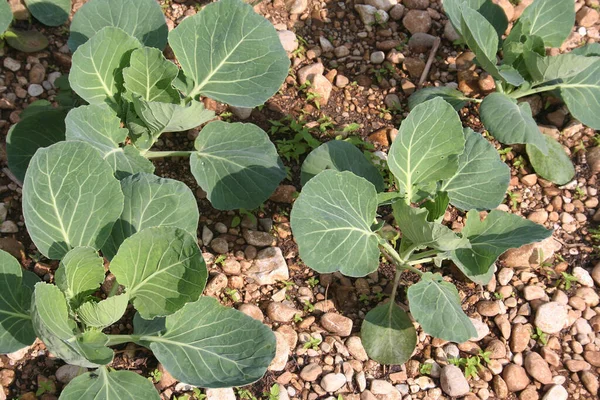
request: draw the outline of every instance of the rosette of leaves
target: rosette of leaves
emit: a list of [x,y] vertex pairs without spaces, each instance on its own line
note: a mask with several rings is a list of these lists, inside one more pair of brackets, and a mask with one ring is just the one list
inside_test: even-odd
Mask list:
[[[320,273],[340,272],[350,277],[362,277],[378,270],[382,253],[396,268],[393,291],[389,303],[378,305],[367,314],[362,325],[362,340],[370,357],[383,364],[400,364],[409,359],[416,345],[416,331],[406,311],[395,302],[402,271],[411,271],[421,279],[407,288],[407,296],[410,313],[426,333],[445,340],[461,343],[475,336],[475,328],[462,309],[459,293],[453,284],[444,279],[441,272],[425,272],[414,267],[418,264],[435,263],[439,268],[444,260],[451,260],[466,277],[478,284],[487,284],[493,275],[496,260],[506,250],[542,240],[550,236],[552,232],[539,225],[515,215],[493,209],[484,218],[480,211],[496,208],[503,201],[510,177],[509,168],[503,163],[493,145],[480,135],[462,127],[458,114],[449,103],[440,98],[434,98],[416,106],[402,123],[388,154],[388,165],[397,182],[395,189],[384,193],[381,177],[358,149],[346,142],[334,141],[324,144],[309,154],[302,166],[303,188],[293,207],[291,215],[291,228],[298,244],[300,256],[309,267]],[[379,206],[391,204],[396,227],[402,235],[399,244],[391,240],[377,217]],[[465,226],[459,234],[441,223],[449,204],[467,212]]]
[[[570,34],[575,21],[575,6],[572,0],[535,0],[524,11],[507,36],[502,38],[509,24],[502,9],[490,0],[444,0],[444,8],[453,26],[476,57],[476,63],[496,80],[496,92],[479,99],[468,98],[455,88],[427,88],[415,92],[408,101],[411,108],[431,97],[443,97],[459,109],[469,101],[480,102],[480,118],[486,129],[500,142],[506,144],[525,144],[530,163],[538,175],[557,184],[566,184],[573,178],[575,171],[569,156],[555,138],[540,133],[528,102],[518,100],[537,93],[547,93],[562,99],[574,118],[594,129],[600,129],[600,47],[596,44],[586,45],[567,54],[546,56],[546,47],[559,48]],[[502,51],[502,60],[498,62],[497,52]]]
[[[39,149],[62,140],[89,143],[111,166],[118,180],[141,172],[152,173],[154,169],[151,159],[176,156],[190,158],[191,171],[215,208],[225,210],[241,208],[252,209],[263,203],[286,175],[284,167],[266,133],[255,125],[214,121],[215,113],[205,108],[200,97],[208,97],[236,107],[254,107],[262,104],[277,91],[287,75],[289,60],[272,25],[241,0],[222,0],[204,7],[199,13],[186,19],[169,33],[160,7],[155,0],[89,0],[74,16],[68,45],[74,51],[68,86],[87,105],[65,104],[58,109],[48,108],[44,116],[36,116],[46,124],[36,124],[27,118],[15,126],[7,142],[9,166],[17,178],[23,180],[32,155]],[[194,144],[194,150],[153,151],[152,147],[163,133],[185,131],[205,124]],[[182,68],[166,59],[161,52],[168,42]]]
[[[55,356],[72,365],[97,369],[76,378],[62,392],[60,399],[110,399],[159,398],[151,382],[129,371],[115,371],[107,368],[115,356],[111,346],[131,342],[148,348],[176,379],[196,386],[209,387],[227,387],[245,385],[258,380],[264,373],[275,353],[275,337],[268,327],[236,310],[222,306],[213,298],[201,296],[209,273],[195,238],[199,216],[195,196],[184,183],[143,172],[119,180],[115,177],[113,165],[92,145],[79,141],[67,141],[51,145],[36,152],[26,173],[23,189],[23,211],[28,232],[41,253],[61,262],[54,274],[54,284],[42,282],[32,273],[23,269],[17,260],[4,251],[0,251],[0,353],[8,353],[32,344],[37,336]],[[122,319],[125,314],[133,315],[133,332],[111,335],[109,327]],[[98,252],[104,249],[113,256],[109,265]],[[114,281],[106,279],[107,272],[113,273]]]

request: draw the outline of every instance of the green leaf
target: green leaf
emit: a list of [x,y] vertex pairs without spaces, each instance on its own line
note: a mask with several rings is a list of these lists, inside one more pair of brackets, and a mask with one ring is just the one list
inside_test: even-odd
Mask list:
[[531,109],[528,102],[517,103],[517,101],[503,93],[495,92],[485,97],[480,107],[480,117],[482,122],[488,131],[500,142],[506,144],[531,144],[539,148],[543,153],[547,153],[548,149],[542,134],[539,130],[535,121],[532,116]]
[[346,276],[361,277],[377,270],[379,263],[378,237],[370,228],[376,217],[377,205],[377,193],[375,188],[370,182],[349,172],[340,172],[332,170],[325,170],[310,180],[304,187],[295,203],[291,213],[291,226],[298,245],[301,258],[309,267],[320,273],[340,271]]
[[560,47],[564,41],[570,34],[575,22],[575,8],[572,0],[535,0],[532,4],[526,7],[519,20],[522,22],[528,22],[528,29],[523,33],[527,35],[535,35],[541,37],[547,47]]
[[214,118],[215,114],[213,111],[205,109],[203,103],[198,101],[193,100],[184,106],[176,103],[148,102],[139,97],[134,95],[133,102],[136,113],[148,128],[153,136],[153,141],[157,140],[161,133],[166,132],[175,132],[188,130],[196,127]]
[[67,21],[71,10],[71,0],[25,0],[26,5],[32,16],[45,25],[50,26],[57,26],[61,25]]
[[185,303],[197,300],[205,286],[208,274],[206,266],[195,237],[183,230],[175,227],[161,226],[147,228],[131,236],[123,242],[111,263],[110,269],[119,283],[125,286],[127,292],[135,307],[143,318],[148,319],[171,314],[180,309]]
[[454,285],[444,281],[441,275],[425,272],[418,283],[412,285],[406,290],[412,316],[422,327],[424,331],[434,337],[458,343],[462,343],[477,335],[477,333],[472,323],[462,310],[459,294]]
[[85,298],[98,290],[105,277],[103,258],[99,256],[97,250],[90,247],[78,247],[69,251],[61,261],[58,269],[55,274],[55,282],[67,299],[74,307],[78,307]]
[[146,47],[132,51],[130,62],[130,67],[125,68],[123,71],[125,89],[134,94],[138,95],[144,100],[150,102],[154,101],[168,103],[179,100],[179,95],[173,86],[173,82],[179,73],[179,68],[173,63],[165,58],[161,51],[155,48]]
[[195,196],[186,184],[179,181],[155,176],[150,174],[140,173],[121,180],[121,188],[124,195],[124,206],[122,214],[113,227],[108,239],[102,248],[103,255],[108,259],[112,259],[125,239],[146,228],[160,226],[165,227],[169,226],[179,228],[195,236],[198,227],[199,213]]
[[247,385],[261,378],[275,355],[276,342],[274,335],[269,328],[260,322],[236,310],[220,305],[216,299],[209,297],[201,297],[197,302],[187,304],[175,314],[166,317],[166,330],[161,336],[142,336],[138,343],[148,347],[153,351],[154,355],[177,380],[196,386],[211,388],[217,388]]
[[477,283],[484,285],[488,283],[493,274],[493,265],[501,254],[511,248],[517,248],[523,245],[540,241],[550,236],[553,232],[539,225],[518,216],[497,210],[492,210],[482,222],[477,211],[473,210],[467,214],[466,225],[462,232],[463,237],[468,238],[471,244],[471,249],[458,249],[453,252],[451,258],[457,266],[468,278]]
[[146,46],[153,47],[163,50],[167,43],[167,36],[168,32],[165,17],[159,4],[154,0],[89,0],[76,12],[70,27],[70,36],[68,42],[69,49],[73,52],[105,27],[110,26],[119,28],[136,38]]
[[134,335],[142,335],[161,336],[166,329],[166,317],[157,317],[151,320],[147,320],[142,318],[138,312],[136,312],[133,319],[134,331]]
[[104,244],[114,223],[120,215],[123,208],[123,197],[119,183],[114,177],[112,169],[93,147],[81,142],[62,142],[37,151],[26,174],[23,189],[23,213],[28,232],[39,251],[45,256],[51,259],[60,259],[73,247],[88,246],[98,249]]
[[60,400],[131,400],[136,399],[155,400],[159,400],[160,396],[151,381],[136,373],[131,371],[114,371],[110,372],[105,368],[101,368],[96,371],[86,373],[76,377],[63,389],[60,396]]
[[391,171],[398,180],[401,191],[411,200],[415,185],[433,182],[448,178],[454,175],[458,168],[458,156],[463,152],[465,140],[462,131],[462,125],[458,115],[451,105],[440,98],[435,98],[415,107],[401,124],[398,135],[390,148],[388,164]]
[[82,304],[77,310],[77,315],[86,326],[101,329],[111,325],[119,320],[125,313],[128,303],[129,297],[127,293],[119,295],[113,296],[97,302],[91,300]]
[[399,201],[393,204],[393,211],[394,217],[403,235],[403,238],[406,238],[419,247],[429,247],[443,251],[448,251],[463,247],[469,247],[468,240],[459,236],[446,226],[439,223],[428,221],[428,209],[411,207],[403,201]]
[[20,120],[22,120],[38,113],[55,109],[52,105],[52,103],[47,100],[37,100],[28,105],[27,108],[23,109],[19,116]]
[[6,140],[6,147],[8,163],[10,169],[19,180],[23,181],[31,159],[38,149],[46,147],[61,141],[65,140],[65,124],[66,110],[62,109],[52,109],[43,111],[29,116],[19,122],[10,129]]
[[575,175],[575,169],[568,154],[565,151],[562,145],[550,136],[544,135],[545,140],[548,148],[548,154],[544,156],[535,146],[527,145],[526,149],[530,162],[536,173],[543,178],[559,185],[564,185],[571,181]]
[[338,140],[333,140],[319,146],[308,155],[302,165],[301,172],[301,184],[304,185],[312,178],[322,171],[327,169],[331,169],[339,171],[349,171],[370,181],[376,188],[378,192],[384,191],[384,182],[382,177],[377,169],[363,154],[360,150],[350,143]]
[[227,210],[243,208],[251,210],[260,206],[273,192],[286,175],[285,170],[274,146],[265,132],[254,124],[228,123],[220,121],[215,121],[206,125],[200,133],[195,142],[196,152],[191,155],[190,163],[192,173],[200,186],[207,192],[207,196],[213,207],[222,210]]
[[503,62],[512,66],[518,71],[521,76],[526,77],[529,81],[533,78],[525,59],[529,57],[533,54],[537,54],[544,57],[546,53],[544,43],[541,37],[522,34],[522,30],[523,24],[517,23],[503,43]]
[[492,0],[445,0],[443,4],[444,10],[448,16],[457,33],[461,34],[461,9],[465,7],[479,12],[493,26],[499,37],[503,35],[508,26],[508,21],[504,10],[498,5],[492,2]]
[[44,283],[37,283],[35,289],[32,300],[32,319],[34,329],[37,335],[44,343],[50,352],[61,359],[66,363],[88,368],[93,368],[110,363],[113,357],[113,351],[105,345],[109,338],[101,332],[88,332],[84,334],[78,331],[75,321],[69,319],[69,312],[66,299],[58,287]]
[[72,56],[72,66],[69,76],[70,86],[85,100],[91,104],[107,104],[116,112],[121,112],[121,94],[124,90],[122,70],[128,66],[131,53],[142,45],[138,40],[119,28],[111,27],[105,27],[84,44],[79,47]]
[[441,223],[446,211],[449,204],[449,197],[447,192],[443,191],[438,191],[435,196],[433,200],[429,199],[424,202],[420,207],[425,208],[428,212],[427,217],[427,221]]
[[510,168],[501,160],[495,147],[482,136],[466,127],[464,131],[466,139],[465,150],[459,158],[459,169],[455,175],[442,183],[441,190],[447,191],[451,204],[463,210],[476,209],[480,210],[496,208],[503,200],[509,185],[510,177]]
[[417,91],[410,96],[408,100],[408,104],[409,110],[413,110],[418,105],[436,97],[440,97],[453,106],[454,109],[458,111],[466,105],[468,100],[463,93],[455,89],[448,87],[427,87],[429,88],[424,88]]
[[532,76],[537,84],[543,87],[544,84],[555,84],[558,80],[559,85],[567,83],[570,79],[593,66],[600,58],[594,57],[588,57],[571,53],[563,54],[556,56],[541,56],[536,53],[530,53],[525,56],[525,61]]
[[44,34],[36,30],[20,30],[11,27],[5,32],[4,37],[8,45],[17,50],[28,53],[41,51],[47,47],[49,43],[48,40]]
[[13,17],[12,11],[10,5],[6,2],[2,1],[4,2],[0,2],[0,35],[1,35],[7,30],[10,25],[12,21]]
[[78,107],[71,110],[66,117],[66,141],[81,141],[89,144],[98,150],[103,159],[111,165],[118,180],[139,172],[153,173],[154,169],[153,163],[141,155],[132,145],[123,146],[119,145],[127,139],[128,130],[120,127],[121,122],[113,110],[104,104],[101,105],[91,105]]
[[493,26],[480,14],[476,11],[468,7],[463,7],[461,14],[461,31],[466,43],[476,56],[476,60],[481,67],[492,75],[497,79],[501,78],[496,65],[496,54],[498,50],[498,36]]
[[415,348],[417,341],[416,331],[407,313],[404,311],[391,300],[390,303],[379,305],[371,310],[367,313],[361,327],[361,334],[362,342],[370,358],[381,364],[389,365],[394,364],[400,365],[409,360]]
[[10,254],[0,249],[0,354],[11,353],[32,344],[35,340],[36,336],[33,330],[30,313],[31,298],[35,283],[39,282],[39,278],[31,272],[22,269],[18,261]]
[[287,75],[290,63],[272,23],[254,12],[253,7],[240,0],[222,0],[205,6],[197,15],[185,19],[169,35],[169,42],[186,76],[196,83],[189,97],[195,98],[199,94],[238,107],[254,107],[262,104],[278,91]]
[[600,43],[588,43],[578,48],[573,49],[570,54],[581,55],[588,57],[591,56],[600,56]]

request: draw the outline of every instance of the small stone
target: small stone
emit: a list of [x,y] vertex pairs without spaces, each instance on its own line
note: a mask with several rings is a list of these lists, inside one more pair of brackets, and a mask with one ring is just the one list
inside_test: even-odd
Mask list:
[[404,62],[405,58],[404,54],[396,49],[393,49],[389,51],[387,56],[386,59],[390,62],[394,64],[400,64]]
[[332,52],[334,49],[334,47],[328,39],[322,36],[319,37],[319,41],[322,51],[325,53]]
[[492,381],[494,391],[497,397],[501,399],[508,397],[508,393],[509,394],[507,385],[500,375],[496,375],[493,379],[493,383]]
[[269,285],[277,283],[279,281],[285,281],[289,279],[289,270],[285,259],[282,254],[281,249],[277,247],[268,247],[258,252],[250,268],[244,273],[247,277],[252,279],[260,285]]
[[236,400],[235,394],[233,388],[222,388],[220,389],[207,389],[206,392],[206,400]]
[[292,32],[288,30],[277,31],[281,43],[283,47],[286,52],[290,53],[294,51],[298,48],[299,44],[296,35]]
[[489,352],[489,358],[492,359],[502,359],[506,357],[506,345],[501,341],[497,339],[492,339],[488,344],[485,349],[485,352]]
[[518,353],[523,352],[528,347],[529,341],[531,337],[531,333],[530,329],[526,326],[521,324],[514,324],[512,329],[512,333],[510,339],[510,346],[512,353]]
[[398,1],[396,0],[365,0],[365,4],[372,6],[379,10],[388,11],[396,5],[397,5]]
[[588,287],[581,287],[576,290],[575,295],[583,299],[586,305],[593,307],[597,306],[600,302],[600,297],[596,291],[592,288]]
[[543,210],[536,210],[527,216],[527,219],[535,223],[544,225],[543,224],[548,221],[549,214],[547,211]]
[[347,339],[345,344],[348,349],[349,353],[356,359],[363,362],[368,360],[368,356],[363,346],[361,338],[357,336],[352,336]]
[[403,3],[407,8],[412,9],[419,9],[423,10],[427,9],[430,5],[430,0],[403,0]]
[[321,325],[328,331],[334,334],[344,337],[350,335],[352,331],[353,323],[351,319],[336,313],[325,313],[321,318]]
[[324,72],[324,67],[322,63],[316,63],[301,68],[297,71],[297,75],[298,81],[300,85],[304,85],[307,81],[312,82],[316,75],[322,75]]
[[573,372],[577,372],[589,370],[591,369],[591,365],[587,362],[582,360],[576,360],[573,359],[565,361],[565,366],[569,371]]
[[400,105],[400,100],[397,94],[391,93],[384,98],[384,103],[389,110],[399,109]]
[[21,63],[18,61],[10,57],[5,57],[3,63],[4,67],[11,71],[15,72],[19,70],[21,67]]
[[207,284],[205,290],[204,294],[208,296],[218,297],[222,290],[226,288],[228,283],[228,279],[226,275],[222,273],[217,273],[219,274],[214,275]]
[[289,12],[291,14],[301,14],[307,9],[308,5],[308,0],[294,0],[294,1],[291,5]]
[[[562,246],[557,240],[552,237],[550,237],[540,242],[522,246],[516,249],[510,249],[503,254],[500,259],[506,267],[529,267],[532,265],[538,265],[544,261],[552,257],[554,253],[560,250]],[[544,260],[540,260],[540,255],[543,254]]]
[[358,13],[361,20],[365,26],[369,27],[375,24],[376,20],[375,19],[375,14],[378,9],[370,5],[360,4],[356,4],[354,7]]
[[60,382],[64,384],[68,383],[76,377],[88,371],[87,368],[80,367],[75,365],[70,365],[66,364],[68,365],[63,365],[57,369],[55,373],[56,379]]
[[425,66],[425,62],[419,58],[413,57],[409,57],[404,60],[403,65],[403,69],[405,69],[412,78],[416,79],[420,78],[420,77],[424,70]]
[[588,371],[584,371],[582,372],[581,373],[581,380],[583,383],[585,387],[592,395],[593,396],[597,396],[600,384],[599,386],[598,376],[597,378],[592,372]]
[[591,148],[586,151],[586,161],[592,174],[596,174],[596,173],[600,172],[600,147],[596,146]]
[[264,318],[264,316],[260,308],[257,306],[253,304],[243,303],[245,304],[240,305],[238,309],[241,312],[261,322],[263,322]]
[[382,64],[385,59],[385,53],[382,51],[376,51],[372,53],[371,54],[370,59],[371,63],[376,64]]
[[476,336],[470,339],[469,340],[473,342],[477,342],[481,340],[489,334],[490,332],[488,325],[484,322],[478,319],[470,318],[469,318],[474,326],[477,333]]
[[277,331],[274,332],[276,340],[276,351],[275,356],[272,361],[268,368],[269,371],[280,371],[284,370],[290,353],[290,349],[284,335]]
[[596,10],[590,7],[584,6],[576,13],[576,21],[578,25],[588,28],[592,27],[599,21],[600,17],[600,13]]
[[534,321],[534,325],[546,333],[559,333],[565,326],[568,319],[568,311],[565,305],[555,302],[548,302],[538,307]]
[[594,287],[594,281],[592,277],[588,271],[581,267],[575,267],[572,272],[573,276],[577,279],[577,282],[584,286],[590,287]]
[[518,392],[524,389],[529,385],[530,381],[524,368],[515,364],[511,363],[506,365],[503,371],[502,376],[506,383],[507,387],[510,392]]
[[597,262],[592,271],[592,277],[595,282],[597,286],[600,286],[600,262]]
[[412,34],[419,33],[419,32],[426,33],[431,29],[432,21],[430,16],[427,11],[419,10],[409,10],[404,17],[402,22],[405,28]]
[[212,240],[214,236],[213,232],[205,225],[204,225],[202,229],[202,233],[201,238],[204,244],[204,245],[208,246]]
[[534,352],[529,352],[526,356],[524,360],[524,366],[528,374],[538,381],[543,384],[552,384],[552,373],[547,363],[538,353]]
[[300,373],[300,378],[304,380],[304,381],[311,382],[316,381],[323,371],[322,367],[319,364],[315,363],[310,363],[303,368]]
[[510,268],[503,268],[498,272],[497,279],[499,284],[503,286],[508,285],[514,275],[514,270]]
[[14,370],[8,369],[1,369],[0,372],[0,391],[3,391],[4,388],[8,388],[11,386],[15,379],[15,374]]
[[36,64],[33,64],[29,72],[29,82],[33,84],[42,84],[45,78],[46,74],[46,70],[44,66],[43,65],[39,63],[34,63]]
[[28,10],[24,1],[25,0],[9,0],[9,5],[10,5],[13,16],[16,20],[22,21],[30,19],[30,14]]
[[585,351],[583,354],[585,360],[593,366],[596,367],[600,367],[600,351]]
[[405,8],[402,4],[395,4],[388,12],[390,16],[393,20],[398,21],[402,18],[404,14]]
[[267,232],[256,231],[248,229],[243,229],[243,236],[247,243],[254,246],[258,247],[262,247],[273,246],[276,244],[276,239],[271,233]]
[[523,290],[523,295],[527,301],[529,301],[539,299],[546,297],[545,289],[539,286],[526,286]]
[[212,249],[216,252],[220,254],[227,254],[229,249],[228,244],[226,240],[222,238],[216,238],[211,241],[210,245]]
[[18,226],[12,221],[8,220],[3,222],[0,225],[0,233],[18,233]]
[[450,364],[443,367],[440,374],[440,381],[441,387],[444,392],[451,397],[458,397],[466,395],[470,390],[469,384],[466,379],[462,371],[457,367]]
[[461,37],[456,31],[454,27],[450,21],[447,21],[444,27],[444,32],[443,34],[446,39],[451,42],[454,42],[460,39]]
[[28,94],[33,97],[37,97],[41,95],[44,91],[42,85],[38,84],[30,84],[28,88]]
[[295,186],[282,184],[283,185],[279,185],[269,199],[272,201],[279,203],[290,204],[293,202],[294,198],[297,193],[297,190]]
[[480,301],[477,305],[477,310],[480,315],[488,317],[492,317],[497,315],[500,313],[500,309],[499,305],[496,301],[484,300],[485,301]]
[[312,86],[309,88],[309,92],[315,95],[316,97],[315,101],[319,103],[322,106],[326,105],[329,101],[333,87],[331,82],[326,78],[322,75],[315,75],[312,82]]
[[339,74],[337,76],[336,74],[335,83],[336,87],[342,88],[346,87],[349,83],[349,79],[346,76]]
[[271,321],[278,322],[289,322],[293,319],[295,315],[301,313],[296,309],[283,303],[275,302],[270,302],[267,308],[267,315]]
[[435,36],[425,33],[419,32],[412,35],[408,42],[409,49],[414,52],[419,53],[424,53],[431,49],[434,43],[437,38]]
[[337,58],[342,58],[347,56],[350,54],[350,50],[346,46],[342,45],[334,49],[334,53]]
[[542,398],[542,400],[568,400],[568,393],[566,389],[562,386],[560,385],[553,385],[550,389],[546,391],[546,392]]
[[320,383],[322,388],[327,392],[331,393],[336,391],[343,387],[346,382],[346,378],[344,374],[340,373],[329,373],[322,378]]
[[249,118],[252,114],[253,108],[247,107],[241,107],[229,106],[230,109],[235,116],[236,117],[241,120],[245,120]]

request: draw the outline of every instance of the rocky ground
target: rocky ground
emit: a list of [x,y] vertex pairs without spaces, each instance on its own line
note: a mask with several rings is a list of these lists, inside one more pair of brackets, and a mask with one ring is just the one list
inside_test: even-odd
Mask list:
[[[598,182],[600,167],[600,136],[572,118],[555,98],[536,96],[528,99],[544,133],[550,134],[568,148],[578,171],[575,180],[560,188],[534,175],[521,146],[497,147],[512,169],[512,179],[504,208],[556,231],[551,239],[504,254],[494,279],[486,288],[472,284],[450,267],[449,274],[460,290],[464,308],[477,328],[478,336],[465,344],[448,343],[419,332],[419,343],[413,358],[403,366],[382,366],[368,358],[358,335],[364,314],[391,293],[389,265],[364,278],[350,279],[337,274],[317,275],[301,263],[290,232],[289,213],[299,185],[299,164],[313,144],[305,134],[323,142],[339,135],[353,137],[356,144],[380,158],[384,156],[407,110],[406,99],[418,86],[453,86],[474,98],[494,89],[493,79],[473,65],[473,54],[452,43],[457,37],[437,0],[366,0],[360,1],[265,0],[254,8],[273,22],[294,66],[282,88],[262,109],[231,109],[207,99],[206,106],[216,110],[222,119],[252,121],[270,132],[291,174],[263,208],[244,213],[214,211],[189,172],[186,160],[157,161],[158,174],[183,180],[196,192],[202,217],[197,235],[212,274],[205,292],[261,321],[273,328],[278,342],[276,358],[263,379],[248,388],[200,391],[175,381],[144,349],[133,346],[120,348],[113,366],[137,371],[152,379],[164,399],[200,398],[217,399],[441,399],[445,398],[555,400],[598,398],[600,363],[600,272]],[[39,53],[23,54],[6,47],[0,51],[0,126],[4,143],[9,126],[19,121],[19,113],[36,99],[55,100],[54,80],[69,70],[71,55],[66,46],[67,28],[49,29],[34,22],[33,27],[47,35],[51,47]],[[57,399],[63,386],[79,372],[51,356],[40,342],[22,351],[0,357],[0,399]],[[40,259],[25,230],[20,207],[21,189],[6,167],[4,145],[0,150],[0,247],[18,257],[24,266],[50,282],[57,264]],[[549,52],[564,52],[585,42],[599,42],[599,0],[577,0],[577,25],[563,47]],[[171,28],[197,11],[198,0],[161,0]],[[198,129],[187,133],[165,135],[160,144],[163,148],[191,148]],[[511,21],[517,18],[531,0],[497,0]],[[476,106],[460,110],[465,125],[481,130]],[[444,219],[454,230],[462,229],[462,214],[450,209]],[[122,332],[132,328],[127,316],[114,329]],[[430,69],[425,68],[432,49],[437,47]],[[400,283],[409,285],[413,277],[407,272]],[[85,1],[75,0],[74,10]],[[397,300],[406,305],[404,293]]]

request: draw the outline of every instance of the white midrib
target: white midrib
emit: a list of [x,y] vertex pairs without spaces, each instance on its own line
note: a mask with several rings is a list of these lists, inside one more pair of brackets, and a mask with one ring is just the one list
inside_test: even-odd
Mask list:
[[63,238],[67,247],[70,248],[70,241],[68,236],[68,232],[66,231],[61,218],[60,213],[60,212],[56,203],[56,198],[54,195],[52,184],[51,179],[50,181],[50,177],[48,174],[48,185],[50,193],[50,197],[52,200],[52,205],[58,221]]

